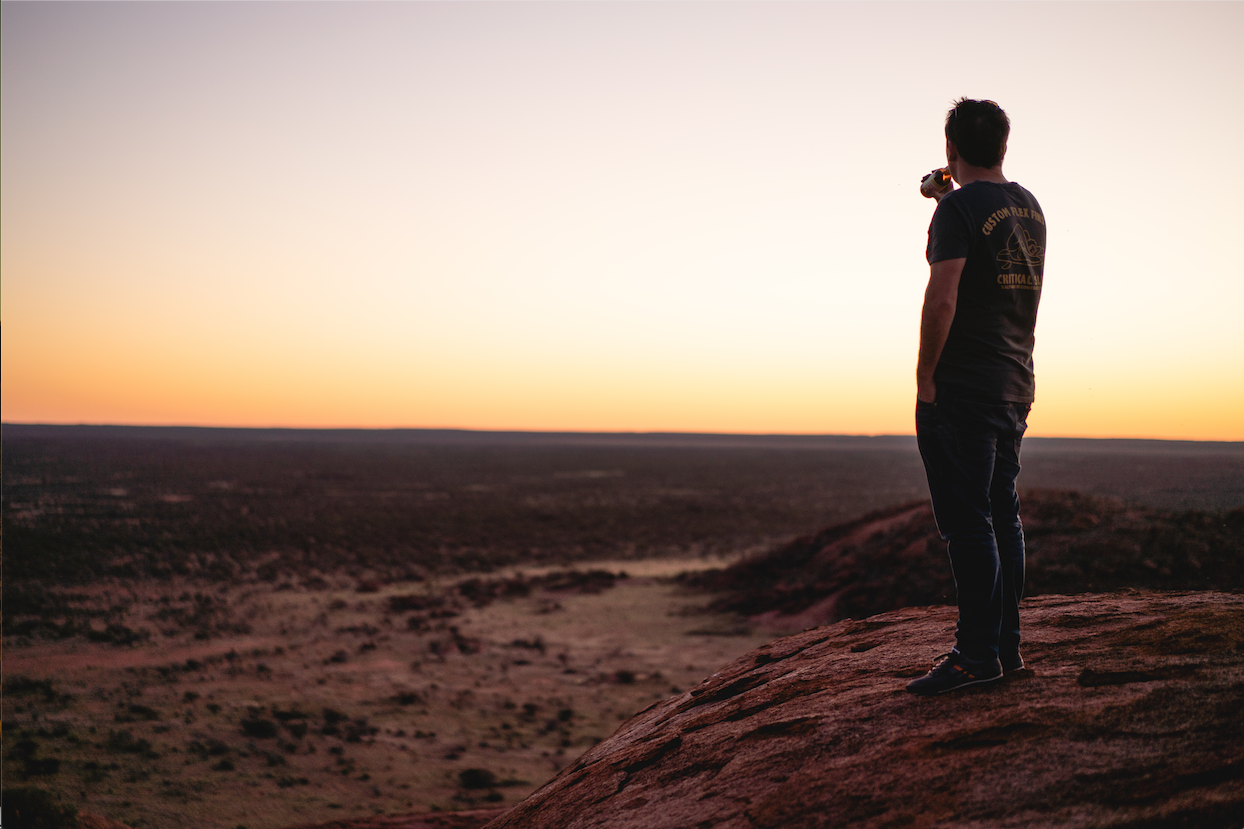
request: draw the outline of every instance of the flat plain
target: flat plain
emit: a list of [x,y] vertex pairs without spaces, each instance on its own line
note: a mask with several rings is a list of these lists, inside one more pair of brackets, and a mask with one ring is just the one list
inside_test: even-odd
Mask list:
[[[5,425],[3,435],[5,779],[52,790],[64,801],[134,826],[281,827],[356,816],[516,803],[637,711],[697,682],[774,635],[731,615],[709,612],[705,595],[685,592],[671,578],[682,571],[712,568],[872,511],[925,498],[923,474],[912,438],[141,429]],[[1244,444],[1029,439],[1022,486],[1073,489],[1167,509],[1229,510],[1244,505]]]

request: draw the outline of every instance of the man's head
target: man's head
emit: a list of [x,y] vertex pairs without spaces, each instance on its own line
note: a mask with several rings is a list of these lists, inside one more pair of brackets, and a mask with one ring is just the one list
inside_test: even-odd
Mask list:
[[948,113],[945,126],[946,140],[952,145],[963,160],[976,167],[993,168],[1001,164],[1005,155],[1010,124],[1006,113],[993,101],[974,100],[965,98],[959,100]]

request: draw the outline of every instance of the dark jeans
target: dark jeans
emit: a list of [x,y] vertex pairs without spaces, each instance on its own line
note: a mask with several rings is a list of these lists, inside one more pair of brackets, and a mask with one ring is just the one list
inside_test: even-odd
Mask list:
[[958,596],[957,650],[966,658],[980,660],[1018,652],[1020,637],[1018,607],[1024,587],[1024,539],[1015,482],[1020,471],[1019,454],[1030,405],[1013,403],[983,403],[957,399],[939,391],[937,404],[916,402],[916,427],[918,443],[928,480],[935,519],[942,538],[946,539]]

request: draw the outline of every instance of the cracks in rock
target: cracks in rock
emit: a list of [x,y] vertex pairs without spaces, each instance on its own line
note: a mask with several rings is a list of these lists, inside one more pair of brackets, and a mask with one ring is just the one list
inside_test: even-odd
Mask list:
[[892,626],[897,623],[896,620],[878,619],[868,619],[853,622],[844,632],[845,635],[851,635],[864,632],[871,632]]
[[733,757],[719,758],[708,761],[692,763],[687,765],[678,767],[672,771],[659,775],[657,779],[658,786],[666,786],[680,780],[707,774],[712,778],[717,776],[720,771],[732,761]]
[[791,658],[832,638],[827,634],[815,635],[805,641],[806,632],[803,636],[792,637],[788,640],[780,640],[764,647],[754,658],[754,663],[756,667]]
[[680,713],[707,704],[723,701],[739,695],[769,681],[770,677],[762,674],[744,675],[727,684],[715,687],[710,686],[702,689],[696,689],[691,692],[692,699],[680,706]]
[[1048,730],[1048,726],[1028,721],[1016,722],[953,734],[932,743],[930,748],[937,751],[961,751],[1002,745],[1020,739],[1027,741],[1033,740]]
[[664,756],[682,746],[683,740],[681,736],[675,736],[657,745],[645,747],[642,751],[636,752],[611,765],[619,768],[629,776],[660,761]]
[[821,718],[808,716],[763,725],[737,738],[738,742],[771,739],[781,737],[794,737],[803,736],[815,732],[820,726]]
[[1129,806],[1142,805],[1168,799],[1188,790],[1217,785],[1244,778],[1244,758],[1239,759],[1192,772],[1178,773],[1165,764],[1156,764],[1133,768],[1125,768],[1101,773],[1076,775],[1074,780],[1093,794],[1094,798],[1114,806]]
[[[679,731],[684,734],[691,734],[724,723],[745,720],[763,712],[771,710],[790,701],[822,691],[832,683],[824,677],[818,680],[793,680],[774,687],[771,683],[763,693],[757,693],[745,704],[743,699],[739,699],[725,710],[705,711],[692,721],[683,723]],[[697,706],[691,704],[685,704],[677,713],[682,714]]]

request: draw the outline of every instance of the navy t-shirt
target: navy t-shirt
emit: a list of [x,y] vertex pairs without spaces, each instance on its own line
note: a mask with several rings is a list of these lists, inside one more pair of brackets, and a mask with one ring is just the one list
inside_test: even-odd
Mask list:
[[939,202],[930,224],[927,254],[928,263],[960,258],[967,259],[959,282],[956,310],[949,335],[933,376],[938,388],[970,400],[1032,403],[1035,392],[1033,364],[1034,331],[1041,291],[1046,240],[1045,220],[1036,198],[1019,184],[976,181],[947,195]]

